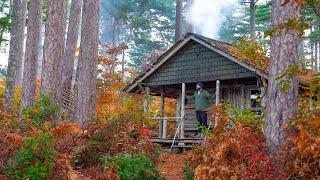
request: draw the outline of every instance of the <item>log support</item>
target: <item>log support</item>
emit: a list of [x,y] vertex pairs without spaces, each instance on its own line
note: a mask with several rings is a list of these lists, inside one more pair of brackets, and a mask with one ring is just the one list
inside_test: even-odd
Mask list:
[[216,83],[216,91],[215,92],[216,100],[215,104],[218,105],[219,105],[220,101],[220,80],[217,80]]
[[182,83],[181,99],[181,117],[180,122],[181,120],[180,125],[180,139],[183,139],[184,137],[184,128],[185,112],[185,101],[186,93],[185,95],[186,90],[186,86],[185,83]]
[[[216,80],[216,89],[215,93],[216,99],[215,104],[217,107],[220,103],[220,80]],[[218,119],[216,116],[215,121],[215,127],[217,127],[218,123]]]
[[[161,117],[164,117],[164,110],[165,102],[164,89],[165,88],[161,87],[161,96],[160,109]],[[163,118],[163,119],[160,123],[160,128],[162,125],[162,137],[163,139],[166,138],[167,134],[167,119]]]
[[178,127],[181,116],[181,93],[180,91],[178,98],[177,96],[176,105],[176,117],[177,127]]
[[240,93],[241,93],[240,97],[241,95],[240,100],[240,109],[244,109],[246,106],[245,91],[243,83],[240,88]]
[[146,87],[145,90],[145,95],[143,104],[144,106],[144,113],[148,113],[149,111],[149,99],[150,91],[150,87]]

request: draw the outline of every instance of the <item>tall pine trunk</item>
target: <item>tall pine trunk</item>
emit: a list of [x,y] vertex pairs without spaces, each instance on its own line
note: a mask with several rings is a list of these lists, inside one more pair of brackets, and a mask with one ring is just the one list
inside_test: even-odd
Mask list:
[[21,110],[27,107],[31,107],[33,105],[35,96],[36,87],[37,65],[39,54],[38,48],[39,48],[41,28],[41,8],[42,0],[31,0],[29,3],[28,17],[27,38],[26,42],[27,46],[26,45],[25,59],[23,71],[22,93],[21,102]]
[[194,26],[192,18],[192,12],[193,0],[187,0],[187,10],[186,29],[187,32],[194,33]]
[[60,96],[59,94],[61,86],[61,77],[62,72],[61,68],[62,64],[61,60],[62,60],[65,44],[66,22],[66,10],[67,0],[48,0],[47,11],[47,17],[45,31],[44,47],[43,56],[42,72],[41,83],[41,93],[45,94],[50,93],[53,97],[54,102],[58,104]]
[[270,44],[270,65],[269,70],[268,93],[268,101],[266,119],[266,125],[265,130],[267,147],[270,154],[277,152],[282,145],[286,144],[285,138],[287,133],[283,126],[297,111],[298,85],[298,77],[290,78],[286,76],[280,80],[285,80],[288,84],[287,90],[283,90],[279,79],[277,79],[280,75],[287,71],[293,66],[298,65],[299,31],[294,29],[290,30],[284,29],[279,29],[278,26],[283,24],[290,20],[294,19],[298,20],[300,11],[295,1],[291,1],[285,4],[284,5],[282,0],[272,0],[272,25],[274,28],[278,28],[279,31],[274,32],[271,37]]
[[250,34],[251,40],[255,40],[256,36],[256,0],[250,0]]
[[182,0],[176,0],[176,14],[175,35],[175,42],[179,41],[182,37],[182,23],[183,19],[182,14]]
[[67,35],[66,45],[63,58],[62,59],[63,68],[62,69],[62,78],[63,88],[65,88],[69,90],[71,90],[72,78],[74,67],[74,63],[76,55],[76,51],[78,39],[79,30],[81,14],[82,2],[82,0],[72,0],[71,8],[69,18],[68,30]]
[[96,95],[97,73],[98,47],[99,45],[99,22],[100,16],[99,11],[100,9],[99,4],[99,0],[84,0],[83,3],[82,21],[81,30],[80,56],[78,63],[77,69],[76,88],[77,93],[76,94],[75,108],[74,117],[75,121],[84,124],[87,120],[95,115],[96,107]]
[[6,78],[5,97],[5,108],[8,110],[12,110],[13,106],[14,85],[19,85],[19,79],[21,76],[21,65],[23,57],[24,36],[25,24],[25,20],[26,6],[27,0],[13,0],[10,7],[12,16],[12,22],[10,32],[10,44],[8,64],[7,74]]
[[318,71],[318,52],[319,54],[318,49],[318,44],[317,40],[314,44],[315,52],[315,57],[314,55],[315,61],[315,65],[314,70],[317,71]]

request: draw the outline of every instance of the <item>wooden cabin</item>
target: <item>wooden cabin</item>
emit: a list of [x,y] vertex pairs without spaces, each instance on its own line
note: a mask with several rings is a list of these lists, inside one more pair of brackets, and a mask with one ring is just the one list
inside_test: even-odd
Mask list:
[[[238,59],[237,56],[229,50],[232,45],[205,37],[192,33],[188,33],[181,40],[176,43],[166,52],[160,56],[150,69],[140,75],[131,83],[126,86],[123,91],[129,93],[143,93],[147,96],[160,96],[162,100],[160,109],[163,113],[164,105],[164,98],[167,97],[177,99],[177,113],[176,117],[155,117],[154,120],[160,120],[159,137],[154,139],[155,142],[167,142],[173,145],[177,142],[188,142],[189,139],[185,136],[188,131],[192,131],[195,127],[196,121],[194,106],[194,101],[186,101],[184,96],[193,94],[197,82],[204,82],[204,89],[211,93],[216,95],[216,99],[214,103],[218,104],[223,100],[235,105],[240,108],[247,108],[256,109],[262,105],[256,103],[257,94],[263,94],[265,89],[263,85],[267,78],[267,74],[262,70],[250,63]],[[174,138],[175,140],[167,138],[167,125],[168,121],[175,121],[177,124],[177,131]],[[146,112],[148,105],[146,100],[145,105]]]

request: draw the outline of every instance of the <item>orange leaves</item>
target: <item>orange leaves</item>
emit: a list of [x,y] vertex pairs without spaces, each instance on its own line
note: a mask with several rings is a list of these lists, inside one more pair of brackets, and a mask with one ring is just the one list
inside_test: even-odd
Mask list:
[[212,119],[219,118],[218,126],[214,128],[204,145],[194,149],[189,157],[188,168],[194,170],[195,174],[195,179],[278,179],[278,177],[284,173],[280,168],[276,168],[273,164],[273,158],[266,155],[264,136],[262,133],[254,128],[254,126],[238,126],[230,125],[230,118],[236,118],[228,112],[228,107],[223,104],[214,108],[214,114],[217,114]]
[[291,2],[295,2],[296,3],[296,7],[297,9],[302,5],[305,0],[284,0],[283,4],[281,5],[283,6]]
[[245,37],[244,37],[237,42],[236,47],[232,46],[230,46],[229,45],[228,50],[236,55],[238,59],[239,59],[245,62],[246,63],[253,65],[264,71],[267,71],[269,63],[269,58],[267,57],[267,53],[265,49],[260,45],[256,42],[250,41],[249,38]]
[[115,47],[111,47],[107,48],[107,52],[110,54],[112,54],[120,52],[120,51],[128,49],[128,45],[127,44],[123,44]]
[[65,138],[69,136],[77,135],[81,135],[83,132],[83,130],[79,124],[70,122],[66,122],[58,124],[56,128],[54,129],[53,134],[55,138]]
[[191,161],[189,165],[194,166],[195,170],[195,179],[217,178],[220,179],[276,179],[275,175],[278,170],[275,169],[272,164],[272,159],[265,154],[264,145],[264,141],[262,135],[256,133],[248,128],[238,127],[240,128],[226,130],[218,135],[208,139],[201,153],[196,151],[190,155]]

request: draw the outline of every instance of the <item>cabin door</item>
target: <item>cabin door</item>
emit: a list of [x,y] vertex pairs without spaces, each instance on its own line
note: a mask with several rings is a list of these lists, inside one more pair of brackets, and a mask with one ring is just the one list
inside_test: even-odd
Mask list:
[[243,92],[240,87],[234,87],[232,88],[226,88],[222,89],[222,93],[221,91],[222,96],[222,100],[227,102],[233,105],[238,108],[243,108],[244,99],[243,98]]

